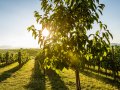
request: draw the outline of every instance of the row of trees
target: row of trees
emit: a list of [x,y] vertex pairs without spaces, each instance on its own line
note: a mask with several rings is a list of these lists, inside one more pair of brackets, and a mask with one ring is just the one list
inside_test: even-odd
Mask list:
[[0,63],[3,64],[9,64],[15,62],[17,59],[17,55],[13,53],[11,53],[7,51],[6,53],[0,53]]
[[[39,43],[42,50],[40,51],[40,55],[38,56],[38,60],[40,60],[41,66],[43,70],[51,68],[55,70],[57,69],[61,70],[64,68],[70,68],[75,71],[76,79],[76,90],[81,90],[79,73],[80,69],[83,65],[82,63],[86,60],[89,61],[89,60],[93,60],[94,61],[97,57],[98,59],[96,60],[102,60],[107,54],[109,50],[110,44],[109,40],[112,36],[108,29],[107,30],[107,26],[100,21],[99,16],[102,15],[102,10],[104,9],[105,5],[100,3],[99,0],[41,0],[41,10],[43,10],[42,16],[38,13],[40,12],[35,11],[35,14],[36,20],[38,24],[42,24],[42,29],[40,30],[36,30],[35,26],[33,25],[28,28],[28,31],[32,31],[32,35],[36,38],[38,37],[38,43]],[[94,23],[98,24],[98,25],[100,29],[96,31],[97,32],[89,35],[88,34],[87,32],[93,29],[93,25]],[[44,36],[42,33],[45,28],[49,30],[50,33],[49,36]]]
[[112,71],[112,75],[115,81],[116,79],[116,78],[119,74],[118,73],[120,70],[120,46],[113,46],[109,49],[111,50],[107,53],[106,52],[106,56],[105,56],[101,59],[97,58],[100,56],[96,57],[93,61],[93,59],[89,59],[88,61],[86,60],[84,64],[85,67],[85,63],[88,67],[89,68],[90,66],[94,67],[94,70],[96,65],[98,68],[98,73],[100,73],[100,69],[103,68],[105,69],[105,73],[107,77],[108,73],[107,71],[110,70]]
[[10,64],[14,62],[18,61],[18,62],[21,67],[22,63],[23,63],[27,61],[28,59],[29,61],[29,55],[24,51],[18,51],[18,53],[14,52],[16,53],[11,53],[8,51],[5,53],[0,53],[0,65],[2,66]]

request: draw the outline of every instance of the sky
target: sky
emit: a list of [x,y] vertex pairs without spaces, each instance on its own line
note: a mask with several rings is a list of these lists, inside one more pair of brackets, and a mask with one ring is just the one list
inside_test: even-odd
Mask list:
[[102,0],[100,1],[104,1],[103,2],[105,5],[105,7],[103,11],[103,16],[101,18],[103,22],[103,23],[107,24],[108,28],[113,35],[113,40],[111,40],[111,43],[120,43],[120,0]]
[[[27,31],[27,27],[30,26],[36,22],[34,16],[34,11],[38,11],[41,12],[40,7],[40,1],[38,0],[0,0],[0,46],[18,47],[25,48],[35,48],[39,47],[39,46],[36,39],[35,41],[34,38],[33,39],[32,34]],[[120,43],[120,29],[119,31],[120,21],[119,23],[120,19],[120,0],[99,0],[103,2],[106,6],[103,12],[103,16],[101,16],[101,21],[102,19],[103,23],[107,24],[108,28],[113,35],[114,39],[110,41],[112,42],[110,43]]]
[[27,27],[28,27],[35,23],[36,22],[34,16],[34,11],[40,11],[40,4],[39,0],[0,0],[0,46],[15,47],[29,48],[33,48],[33,47],[35,48],[40,46],[38,45],[37,40],[34,40],[34,37],[33,39],[32,34],[27,31]]

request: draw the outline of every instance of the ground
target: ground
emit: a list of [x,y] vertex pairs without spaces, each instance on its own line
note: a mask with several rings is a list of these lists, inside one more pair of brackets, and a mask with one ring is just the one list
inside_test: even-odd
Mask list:
[[[70,69],[68,70],[64,69],[62,72],[57,73],[54,71],[52,71],[52,70],[47,73],[46,72],[46,76],[43,75],[40,70],[39,67],[38,63],[34,60],[29,60],[26,64],[21,67],[21,68],[19,67],[17,62],[2,68],[0,68],[0,90],[75,90],[75,76],[74,71]],[[118,86],[116,85],[117,84],[111,83],[101,75],[96,74],[88,71],[83,71],[85,72],[81,72],[80,77],[82,78],[80,78],[82,90],[119,90]]]

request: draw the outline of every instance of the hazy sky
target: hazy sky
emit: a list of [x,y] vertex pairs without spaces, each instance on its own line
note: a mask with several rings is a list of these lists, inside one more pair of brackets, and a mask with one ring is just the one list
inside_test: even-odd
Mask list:
[[[27,28],[29,26],[35,23],[34,13],[33,13],[35,10],[40,11],[40,1],[38,0],[0,0],[0,46],[3,45],[9,45],[15,47],[38,47],[37,40],[34,40],[31,34],[32,33],[28,33]],[[101,17],[103,22],[103,23],[107,24],[109,29],[113,35],[114,36],[114,40],[111,41],[114,43],[120,43],[120,29],[119,31],[120,25],[120,4],[120,0],[102,0],[105,4],[106,6],[103,12],[103,16]]]

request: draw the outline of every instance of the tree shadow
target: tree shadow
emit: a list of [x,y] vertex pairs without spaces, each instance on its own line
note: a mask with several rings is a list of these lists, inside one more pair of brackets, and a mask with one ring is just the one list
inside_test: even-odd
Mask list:
[[105,76],[93,73],[94,72],[87,71],[83,70],[85,71],[81,71],[82,74],[92,78],[94,78],[101,81],[105,82],[107,84],[111,84],[113,86],[117,87],[119,90],[120,86],[120,81],[115,81],[112,79],[108,77],[105,77]]
[[[113,74],[111,73],[105,72],[101,70],[98,72],[98,70],[91,68],[87,68],[87,67],[84,69],[89,70],[92,72],[98,73],[101,74],[106,75],[106,78],[108,76],[113,77]],[[120,79],[120,76],[116,76],[116,78]]]
[[24,87],[30,90],[45,90],[45,77],[41,72],[40,67],[39,69],[39,64],[37,60],[35,60],[34,67],[32,73],[31,79],[30,83],[26,86]]
[[12,74],[19,70],[22,66],[20,67],[21,66],[17,66],[7,71],[3,72],[0,76],[0,82],[4,81],[5,80],[10,77],[11,77]]
[[0,68],[3,68],[4,67],[12,64],[16,62],[12,62],[7,64],[5,63],[0,65]]
[[46,73],[50,81],[52,86],[52,90],[69,90],[68,87],[67,88],[64,82],[61,78],[54,70],[50,69],[46,71],[48,72]]

